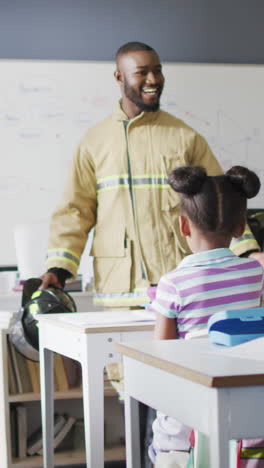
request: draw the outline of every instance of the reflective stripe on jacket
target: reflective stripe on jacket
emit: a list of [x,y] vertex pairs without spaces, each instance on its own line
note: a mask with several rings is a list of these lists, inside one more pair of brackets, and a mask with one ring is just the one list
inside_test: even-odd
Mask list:
[[[221,169],[204,138],[179,119],[163,111],[142,113],[129,121],[119,105],[117,109],[112,115],[89,130],[78,147],[69,175],[63,201],[52,218],[47,267],[61,267],[76,275],[81,255],[91,228],[95,227],[94,236],[91,254],[94,258],[95,301],[106,306],[124,306],[137,305],[149,302],[146,290],[149,285],[158,283],[160,276],[174,268],[186,254],[190,253],[186,242],[180,233],[178,220],[179,210],[179,196],[168,186],[168,175],[175,167],[183,165],[201,165],[205,167],[209,175],[221,174]],[[249,250],[259,248],[250,231],[242,240],[236,240],[231,249],[239,255]]]

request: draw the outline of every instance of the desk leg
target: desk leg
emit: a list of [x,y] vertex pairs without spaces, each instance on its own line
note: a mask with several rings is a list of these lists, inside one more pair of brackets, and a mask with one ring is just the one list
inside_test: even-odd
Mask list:
[[139,402],[135,399],[130,396],[125,392],[125,427],[126,449],[126,456],[127,468],[141,468],[140,455],[140,440],[139,417]]
[[8,468],[11,464],[10,456],[11,452],[10,433],[10,418],[8,398],[8,379],[7,358],[8,360],[7,351],[7,338],[6,331],[1,329],[0,332],[0,444],[1,464],[1,468]]
[[94,355],[96,348],[94,341],[99,339],[98,337],[93,335],[87,336],[82,337],[81,356],[83,391],[83,402],[85,429],[85,441],[87,468],[104,468],[104,381],[103,379],[104,363],[99,360],[95,364],[95,357]]
[[228,411],[229,407],[228,402],[229,393],[228,389],[222,389],[216,390],[216,388],[210,401],[211,409],[209,419],[209,440],[210,462],[210,468],[218,468],[229,467],[229,450],[228,415]]
[[53,394],[54,390],[53,365],[53,352],[40,346],[40,370],[41,392],[41,410],[42,420],[43,442],[43,463],[44,468],[54,468],[54,451],[53,447],[54,421],[54,403]]

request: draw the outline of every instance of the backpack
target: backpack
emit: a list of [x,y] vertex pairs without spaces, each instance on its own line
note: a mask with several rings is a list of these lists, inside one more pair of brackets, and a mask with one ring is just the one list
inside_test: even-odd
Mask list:
[[247,222],[252,232],[262,251],[264,250],[264,212],[259,211],[253,212],[253,210],[249,210],[248,216],[247,218]]
[[264,439],[256,438],[258,439],[244,439],[237,442],[237,453],[236,468],[264,468]]
[[[264,439],[258,438],[256,439],[245,439],[237,441],[230,441],[229,447],[230,451],[230,468],[264,468]],[[197,431],[193,431],[193,441],[192,445],[194,448],[191,452],[189,462],[185,468],[209,468],[209,452],[208,439],[202,434]]]

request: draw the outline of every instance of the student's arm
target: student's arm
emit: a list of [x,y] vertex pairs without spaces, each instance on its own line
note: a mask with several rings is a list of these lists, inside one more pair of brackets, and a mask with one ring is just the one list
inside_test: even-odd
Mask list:
[[161,340],[174,339],[178,338],[177,333],[177,310],[176,304],[179,304],[179,299],[175,284],[172,283],[167,274],[160,278],[158,286],[150,288],[148,293],[153,300],[153,302],[148,306],[148,310],[156,313],[156,322],[155,326],[154,335],[155,339]]
[[264,269],[264,252],[258,252],[254,251],[256,252],[251,252],[248,256],[255,259],[256,260],[261,264]]
[[169,318],[159,313],[157,313],[154,334],[154,338],[158,340],[167,340],[174,339],[178,338],[177,333],[176,319],[174,318]]
[[[264,307],[264,271],[263,271],[262,287],[261,294],[260,303],[260,307]],[[264,270],[264,267],[262,265],[262,269]]]

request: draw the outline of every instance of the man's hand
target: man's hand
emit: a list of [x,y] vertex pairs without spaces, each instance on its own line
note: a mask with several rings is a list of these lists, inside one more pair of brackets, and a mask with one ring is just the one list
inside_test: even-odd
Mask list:
[[264,269],[264,252],[253,252],[248,256],[251,258],[253,258],[259,262],[262,266]]
[[49,286],[53,286],[58,288],[62,288],[62,286],[58,279],[57,275],[51,272],[46,272],[45,274],[40,277],[40,278],[42,281],[41,285],[40,285],[39,289],[45,289],[49,287]]

